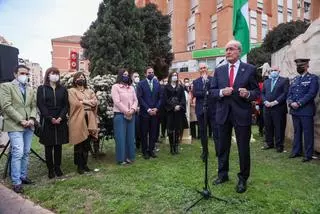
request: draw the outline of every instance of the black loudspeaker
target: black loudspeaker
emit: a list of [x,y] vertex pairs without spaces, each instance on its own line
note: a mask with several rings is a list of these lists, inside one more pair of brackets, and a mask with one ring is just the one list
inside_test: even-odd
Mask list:
[[17,48],[5,45],[0,44],[0,83],[12,81],[14,78],[14,73],[13,73],[16,66],[18,66],[18,57],[19,51]]

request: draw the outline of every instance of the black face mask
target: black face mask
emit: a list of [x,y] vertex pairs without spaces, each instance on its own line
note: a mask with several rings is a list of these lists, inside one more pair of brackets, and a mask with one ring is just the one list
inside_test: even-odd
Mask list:
[[305,70],[304,66],[297,66],[297,73],[302,74],[306,71]]
[[85,84],[85,80],[83,79],[78,79],[77,81],[76,79],[76,84],[79,86],[84,86]]
[[126,84],[130,83],[129,82],[129,77],[127,76],[122,76],[122,82]]

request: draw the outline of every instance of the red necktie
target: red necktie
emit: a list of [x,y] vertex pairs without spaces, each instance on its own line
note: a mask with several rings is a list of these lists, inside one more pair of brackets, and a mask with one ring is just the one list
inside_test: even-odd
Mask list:
[[233,87],[234,81],[234,69],[235,65],[231,65],[231,67],[229,75],[229,87]]

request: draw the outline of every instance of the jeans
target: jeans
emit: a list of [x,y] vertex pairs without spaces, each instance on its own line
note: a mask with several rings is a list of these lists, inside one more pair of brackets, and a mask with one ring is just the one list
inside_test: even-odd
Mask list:
[[33,135],[33,131],[29,128],[25,128],[24,131],[18,131],[8,132],[9,140],[10,138],[11,148],[11,178],[13,185],[18,185],[22,183],[21,179],[25,179],[27,176],[27,170],[31,145]]
[[114,115],[114,131],[116,146],[116,161],[119,163],[126,161],[126,159],[133,160],[135,160],[135,116],[130,120],[125,119],[123,114],[119,113],[118,113]]

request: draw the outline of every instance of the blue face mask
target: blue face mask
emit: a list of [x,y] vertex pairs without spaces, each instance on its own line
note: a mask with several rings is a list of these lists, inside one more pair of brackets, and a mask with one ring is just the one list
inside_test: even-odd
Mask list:
[[130,83],[129,82],[129,77],[127,76],[122,76],[122,82],[126,84]]
[[147,75],[147,77],[150,81],[154,78],[154,74],[151,74]]
[[271,71],[270,76],[270,78],[275,79],[279,77],[279,72],[277,71]]

